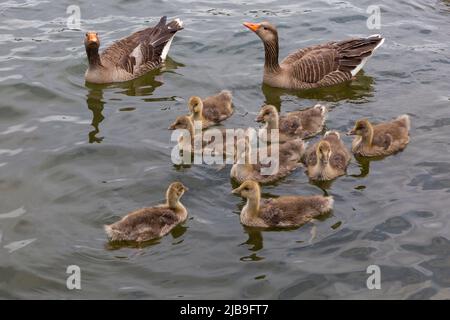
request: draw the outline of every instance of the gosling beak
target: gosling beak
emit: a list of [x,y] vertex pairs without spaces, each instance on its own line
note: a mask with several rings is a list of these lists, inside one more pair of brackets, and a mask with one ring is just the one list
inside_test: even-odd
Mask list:
[[235,188],[237,189],[234,189],[230,192],[233,194],[240,194],[240,188]]
[[254,32],[255,32],[259,29],[261,25],[256,23],[252,23],[247,22],[243,23],[244,26],[248,28]]
[[188,189],[185,185],[183,188],[185,192],[189,191],[189,187]]
[[257,122],[263,122],[263,116],[259,115],[255,118],[256,123]]
[[175,130],[176,128],[175,129],[175,124],[171,124],[168,128],[168,130]]
[[347,136],[355,135],[356,134],[354,129],[351,130],[346,133]]

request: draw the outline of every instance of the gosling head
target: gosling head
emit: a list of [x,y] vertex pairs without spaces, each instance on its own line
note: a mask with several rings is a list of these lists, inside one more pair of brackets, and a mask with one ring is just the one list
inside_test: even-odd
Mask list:
[[237,188],[233,190],[232,191],[233,194],[236,194],[248,199],[257,199],[260,195],[260,188],[258,183],[252,180],[246,180]]
[[174,182],[170,184],[167,190],[166,197],[169,203],[176,201],[178,201],[188,189],[186,186],[185,186],[180,182]]
[[317,157],[321,164],[326,165],[328,164],[331,156],[331,146],[329,142],[325,140],[323,140],[319,142],[317,149]]
[[188,103],[188,107],[191,113],[196,114],[201,114],[202,112],[203,106],[203,102],[201,98],[197,96],[193,96],[189,99]]
[[348,132],[347,135],[353,135],[364,136],[368,136],[372,127],[371,123],[367,120],[369,119],[359,119],[361,120],[357,120],[353,129]]
[[278,42],[278,35],[276,27],[270,23],[266,21],[259,23],[251,23],[247,22],[243,23],[243,25],[255,33],[261,38],[263,42],[274,42],[274,41]]
[[86,50],[87,51],[94,49],[94,50],[98,50],[98,49],[100,46],[100,41],[97,32],[94,32],[90,31],[85,34],[85,38],[84,42]]
[[189,130],[192,126],[193,124],[191,119],[187,116],[180,116],[176,118],[176,120],[167,128],[170,130],[181,129],[185,129]]
[[278,116],[278,112],[275,106],[271,105],[266,105],[262,107],[256,119],[254,120],[257,122],[266,122],[266,123],[276,119]]

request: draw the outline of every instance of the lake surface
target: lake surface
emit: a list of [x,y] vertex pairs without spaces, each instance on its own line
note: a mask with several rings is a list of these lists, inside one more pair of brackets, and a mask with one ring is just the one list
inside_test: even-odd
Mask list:
[[[450,159],[449,155],[450,111],[450,1],[375,1],[381,8],[381,29],[369,30],[366,23],[370,1],[175,1],[8,1],[0,3],[0,298],[68,299],[72,298],[129,299],[165,298],[322,299],[367,299],[450,298]],[[262,232],[242,227],[238,215],[245,201],[230,194],[229,166],[223,169],[201,165],[180,168],[171,164],[170,122],[187,111],[186,102],[191,95],[207,96],[223,89],[233,90],[236,112],[224,125],[229,128],[255,126],[254,119],[262,103],[273,103],[286,112],[322,103],[330,107],[327,128],[347,131],[358,118],[367,117],[379,122],[407,113],[412,121],[411,142],[404,152],[378,161],[353,160],[346,175],[329,184],[311,184],[301,169],[279,183],[263,188],[264,195],[303,194],[332,194],[335,199],[334,213],[317,223],[316,238],[310,243],[312,224],[294,230]],[[281,57],[298,48],[328,41],[380,33],[387,39],[353,82],[330,88],[300,92],[288,92],[262,86],[263,49],[260,40],[241,23],[268,20],[279,26]],[[86,30],[98,30],[103,48],[113,41],[154,23],[163,15],[182,18],[186,29],[176,34],[166,67],[135,81],[111,86],[91,86],[83,82],[87,63],[83,43]],[[116,221],[128,211],[162,202],[168,183],[179,179],[191,189],[182,199],[190,214],[189,220],[170,235],[142,248],[108,246],[102,225]],[[68,5],[80,5],[83,30],[70,30],[66,25]],[[81,290],[66,289],[67,266],[78,265],[81,269]],[[368,265],[378,265],[381,270],[381,290],[369,290],[366,285]]]

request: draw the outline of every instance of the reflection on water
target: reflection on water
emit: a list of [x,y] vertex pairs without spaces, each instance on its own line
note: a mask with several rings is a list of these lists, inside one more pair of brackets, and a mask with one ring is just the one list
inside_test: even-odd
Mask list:
[[343,177],[337,177],[336,179],[330,180],[320,181],[322,180],[309,180],[310,183],[316,186],[321,189],[324,193],[324,196],[328,196],[328,194],[327,190],[330,190],[333,184],[333,183],[338,179]]
[[[261,86],[263,57],[261,41],[241,27],[241,21],[267,19],[280,26],[281,51],[283,55],[310,44],[379,32],[367,29],[365,7],[359,1],[279,1],[253,0],[243,9],[242,1],[219,2],[211,0],[185,2],[176,0],[153,6],[151,13],[121,1],[96,1],[97,11],[80,1],[81,11],[91,10],[98,18],[85,20],[84,27],[101,31],[106,43],[130,34],[164,15],[181,17],[185,22],[185,29],[176,36],[169,54],[182,64],[169,59],[164,68],[129,82],[107,85],[84,84],[86,61],[82,32],[60,28],[65,7],[71,4],[68,0],[59,3],[37,0],[14,11],[15,1],[1,2],[0,37],[0,167],[1,213],[7,213],[0,225],[0,298],[64,298],[159,299],[179,297],[193,298],[310,299],[448,298],[450,259],[448,211],[450,186],[447,138],[450,134],[448,77],[450,73],[448,1],[379,1],[380,6],[390,7],[389,14],[383,15],[381,32],[386,41],[355,80],[333,87],[295,92]],[[313,223],[291,231],[254,229],[241,226],[238,213],[245,203],[243,199],[229,194],[234,182],[230,183],[229,166],[219,172],[206,165],[176,166],[170,161],[173,144],[167,127],[177,116],[186,112],[186,98],[193,95],[207,96],[222,89],[232,89],[237,112],[222,124],[226,128],[254,126],[255,113],[264,102],[273,104],[281,110],[320,103],[331,106],[326,129],[347,130],[359,117],[387,120],[404,113],[412,114],[411,142],[404,153],[380,160],[357,158],[351,162],[348,174],[331,182],[311,183],[301,169],[279,182],[263,187],[263,198],[291,194],[329,194],[335,198],[335,206],[331,215],[316,223],[317,237],[309,244]],[[174,229],[167,237],[137,247],[117,245],[105,251],[106,238],[102,226],[130,210],[161,201],[161,185],[179,179],[192,190],[182,199],[194,219]],[[65,289],[65,266],[78,264],[88,277],[80,294]],[[382,290],[366,290],[367,266],[371,264],[378,264],[382,271]],[[23,207],[23,214],[11,214]],[[342,137],[349,147],[350,138]]]
[[139,242],[141,243],[130,241],[113,241],[105,242],[105,249],[108,250],[119,250],[125,248],[131,248],[140,249],[150,247],[161,243],[162,239],[154,239],[144,242]]
[[359,156],[354,156],[354,158],[356,161],[360,169],[360,173],[358,174],[352,174],[351,176],[358,178],[363,178],[369,175],[370,169],[370,163],[373,159],[368,158]]
[[[188,227],[182,224],[178,225],[171,231],[171,236],[175,239],[177,239],[183,236],[187,230],[188,228]],[[176,242],[179,243],[181,242]]]
[[[118,250],[124,248],[136,248],[141,249],[153,246],[159,244],[166,238],[165,237],[154,239],[144,242],[126,241],[105,241],[105,249],[110,250]],[[176,245],[183,243],[184,239],[182,237],[188,229],[185,225],[181,224],[173,228],[170,233],[174,241],[171,244]]]
[[262,91],[265,97],[265,104],[270,104],[275,106],[280,109],[282,101],[282,97],[286,95],[291,95],[303,99],[307,99],[331,102],[338,102],[344,100],[359,102],[364,102],[367,98],[372,96],[373,86],[373,78],[364,74],[364,72],[360,72],[357,76],[355,80],[350,81],[334,86],[324,88],[312,89],[297,91],[271,87],[265,84],[262,85]]
[[245,245],[244,244],[249,246],[248,250],[253,251],[258,251],[262,249],[263,247],[263,241],[262,230],[260,229],[251,227],[243,226],[248,236],[248,239],[241,245]]
[[[120,95],[133,96],[151,96],[157,88],[163,85],[163,74],[173,72],[178,68],[185,66],[181,63],[179,63],[168,57],[163,68],[152,71],[138,78],[126,82],[110,84],[95,84],[87,82],[84,84],[88,90],[86,97],[86,101],[88,108],[92,113],[92,122],[91,124],[94,129],[88,133],[88,139],[89,143],[101,143],[105,137],[97,136],[100,132],[99,125],[104,119],[103,113],[105,103],[103,95],[106,90],[115,92]],[[148,98],[142,99],[147,102],[158,101],[170,101],[175,99],[172,97],[159,97],[154,99]],[[132,107],[125,108],[121,108],[120,111],[133,111],[136,109]],[[113,89],[122,89],[117,91]],[[118,98],[114,100],[122,100]]]
[[358,174],[353,174],[351,175],[352,177],[363,178],[369,175],[370,171],[370,163],[384,160],[387,156],[366,157],[358,156],[359,155],[354,155],[354,159],[355,159],[360,169],[360,173]]
[[104,119],[102,112],[103,111],[105,102],[103,100],[103,89],[89,89],[87,96],[86,101],[88,108],[92,113],[92,120],[91,124],[94,130],[90,131],[88,135],[88,139],[89,143],[101,143],[104,137],[99,137],[96,135],[100,133],[99,126]]

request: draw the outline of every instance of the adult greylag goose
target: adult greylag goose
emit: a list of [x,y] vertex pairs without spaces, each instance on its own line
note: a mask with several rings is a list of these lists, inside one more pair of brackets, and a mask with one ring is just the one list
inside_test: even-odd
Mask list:
[[318,104],[313,107],[308,108],[303,110],[290,112],[280,117],[278,111],[274,105],[266,105],[262,107],[256,119],[257,122],[265,122],[264,130],[267,130],[267,140],[270,141],[270,130],[279,130],[279,142],[283,143],[291,139],[299,138],[303,139],[313,137],[322,131],[325,123],[327,112],[327,107]]
[[404,149],[409,142],[410,119],[408,115],[402,115],[391,121],[374,125],[367,119],[361,119],[356,122],[354,128],[347,133],[350,135],[356,135],[352,143],[352,150],[355,155],[371,157],[376,156],[387,156]]
[[194,121],[202,121],[203,128],[207,128],[211,126],[215,125],[225,120],[230,117],[233,113],[232,95],[230,91],[226,90],[222,90],[220,93],[206,98],[202,100],[199,96],[193,96],[189,99],[188,103],[188,107],[191,113],[190,117]]
[[258,183],[251,180],[247,180],[231,192],[237,194],[247,199],[247,203],[243,208],[240,215],[241,223],[247,226],[264,228],[273,227],[283,228],[296,227],[300,226],[323,214],[327,213],[332,210],[334,199],[330,196],[326,197],[322,196],[301,196],[295,195],[261,200],[261,191]]
[[336,131],[328,131],[321,140],[307,149],[303,160],[307,169],[307,174],[311,180],[331,180],[346,173],[347,167],[351,159],[351,154],[344,144],[340,137],[340,134]]
[[[277,166],[278,168],[275,173],[264,175],[261,170],[264,166],[268,169],[272,166],[272,168],[276,168],[274,163],[267,163],[256,156],[252,160],[252,150],[248,140],[244,138],[244,142],[239,141],[238,146],[241,142],[245,146],[242,154],[237,155],[238,150],[236,150],[237,159],[231,169],[230,176],[241,184],[246,180],[253,180],[262,184],[271,183],[287,176],[301,165],[300,161],[305,151],[305,143],[300,139],[294,139],[278,146],[278,158],[272,160],[278,162]],[[267,160],[271,160],[274,144],[270,144],[266,150]]]
[[179,200],[187,189],[181,182],[173,182],[168,188],[166,194],[166,203],[153,207],[140,209],[129,213],[120,220],[110,225],[104,225],[105,231],[111,241],[131,241],[142,242],[147,241],[164,236],[172,230],[177,225],[185,221],[187,217],[187,210]]
[[278,33],[276,27],[268,22],[261,23],[244,23],[245,26],[257,34],[264,43],[265,55],[264,73],[263,82],[269,86],[290,89],[305,89],[322,87],[334,85],[352,79],[362,68],[374,51],[385,41],[380,35],[373,35],[366,38],[358,38],[341,41],[334,41],[301,49],[289,55],[279,63],[279,54]]
[[183,28],[181,20],[176,19],[166,24],[168,18],[162,17],[157,25],[139,31],[114,43],[99,54],[100,41],[97,32],[87,32],[85,38],[84,42],[89,64],[88,68],[85,74],[86,81],[93,83],[110,83],[127,81],[137,78],[154,69],[159,68],[166,58],[175,33]]

